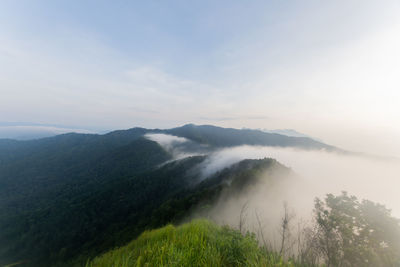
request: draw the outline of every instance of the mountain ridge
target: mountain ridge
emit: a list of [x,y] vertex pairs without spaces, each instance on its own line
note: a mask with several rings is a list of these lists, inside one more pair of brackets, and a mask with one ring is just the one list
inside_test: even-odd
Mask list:
[[207,156],[197,155],[174,161],[174,155],[158,143],[147,138],[146,134],[158,134],[178,136],[199,144],[212,150],[243,145],[265,145],[311,149],[334,149],[327,145],[305,138],[297,138],[265,133],[255,130],[241,130],[205,125],[201,126],[187,125],[171,129],[147,129],[138,127],[125,130],[114,131],[103,135],[71,133],[30,141],[0,140],[0,224],[0,259],[9,259],[1,265],[37,257],[39,266],[48,266],[56,262],[65,262],[81,254],[84,261],[95,253],[106,250],[130,240],[148,227],[157,227],[187,215],[190,208],[199,205],[201,201],[215,199],[228,183],[219,183],[228,179],[243,179],[238,185],[236,192],[249,183],[259,167],[268,167],[279,168],[279,164],[272,164],[273,160],[251,160],[232,165],[228,169],[213,174],[205,180],[198,167]]
[[104,134],[80,133],[67,133],[45,138],[30,140],[0,139],[0,145],[8,140],[14,140],[22,144],[30,144],[36,142],[43,142],[53,140],[52,138],[66,138],[69,136],[101,136],[104,138],[110,137],[131,138],[142,136],[149,133],[161,133],[174,135],[179,137],[183,137],[199,143],[222,147],[226,147],[242,145],[247,145],[284,146],[291,146],[309,149],[341,150],[337,148],[308,137],[296,137],[288,136],[276,133],[268,133],[261,130],[253,129],[242,129],[226,128],[210,125],[205,125],[185,124],[185,125],[169,129],[150,129],[139,127],[135,127],[124,130],[117,130]]

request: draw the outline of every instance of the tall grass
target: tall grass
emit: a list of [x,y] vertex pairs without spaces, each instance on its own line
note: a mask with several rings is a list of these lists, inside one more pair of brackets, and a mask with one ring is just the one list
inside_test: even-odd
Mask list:
[[159,229],[145,232],[135,240],[123,247],[111,251],[87,263],[86,267],[112,267],[145,266],[251,266],[294,266],[294,264],[289,262],[285,262],[277,254],[269,253],[260,249],[254,235],[250,234],[242,235],[238,231],[225,227],[218,226],[206,220],[195,220],[190,223],[177,227],[169,225]]

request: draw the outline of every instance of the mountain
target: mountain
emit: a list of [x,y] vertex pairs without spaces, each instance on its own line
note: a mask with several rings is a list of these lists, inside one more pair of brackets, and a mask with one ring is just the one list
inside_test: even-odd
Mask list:
[[[182,127],[167,130],[138,128],[116,131],[104,135],[92,134],[65,134],[37,140],[21,141],[2,139],[0,146],[0,265],[23,261],[28,266],[49,266],[60,265],[71,266],[70,261],[84,262],[89,258],[109,249],[126,243],[146,229],[163,226],[167,223],[180,220],[196,207],[210,204],[219,197],[222,191],[235,194],[253,182],[259,170],[271,169],[288,170],[273,159],[255,160],[245,160],[205,178],[201,172],[201,167],[208,157],[204,151],[240,145],[292,146],[307,149],[335,149],[332,147],[308,138],[289,137],[255,130],[239,130],[208,126],[186,125]],[[179,148],[190,152],[200,147],[206,148],[201,155],[186,157],[177,161],[173,153],[158,143],[149,139],[148,134],[167,134],[187,139],[189,144]]]
[[[116,246],[122,245],[138,235],[144,230],[162,226],[168,223],[179,221],[192,210],[201,206],[206,206],[213,203],[223,191],[233,194],[255,182],[255,172],[270,168],[281,169],[286,169],[273,159],[255,160],[245,160],[208,178],[203,181],[198,173],[191,171],[204,161],[205,156],[198,156],[175,161],[149,171],[129,177],[115,175],[108,181],[88,181],[89,184],[65,183],[65,189],[57,188],[58,184],[51,185],[47,184],[46,188],[51,187],[56,191],[49,192],[45,191],[37,192],[32,196],[26,196],[25,202],[18,199],[9,204],[9,209],[3,209],[1,213],[5,215],[0,222],[2,229],[1,244],[8,244],[2,250],[2,259],[8,259],[7,263],[23,260],[28,260],[30,266],[52,266],[66,262],[66,266],[70,265],[69,260],[79,256],[78,262],[82,262],[91,257]],[[39,189],[44,186],[32,185]],[[34,199],[41,202],[31,203]]]
[[298,147],[306,149],[324,149],[333,150],[336,148],[333,147],[307,137],[295,137],[283,135],[275,133],[268,133],[260,130],[224,128],[208,125],[197,126],[192,124],[188,124],[181,127],[162,131],[166,133],[186,138],[200,143],[218,147],[227,147],[243,145],[279,146],[282,147]]
[[270,133],[259,130],[225,128],[209,125],[202,125],[198,126],[193,124],[188,124],[181,127],[163,130],[159,129],[131,128],[133,129],[114,131],[110,133],[103,135],[105,139],[111,136],[121,136],[125,138],[135,138],[143,135],[147,133],[163,133],[185,138],[199,143],[216,147],[224,147],[244,145],[282,146],[281,147],[289,146],[311,149],[327,149],[331,150],[336,148],[307,137],[297,137],[274,133]]
[[[117,148],[110,151],[108,147],[84,147],[78,151],[73,147],[69,150],[60,143],[58,152],[48,149],[38,152],[29,153],[19,160],[2,161],[0,165],[0,229],[0,259],[8,262],[7,259],[26,259],[30,261],[43,260],[64,259],[75,253],[74,249],[80,249],[76,244],[84,243],[113,226],[114,221],[120,219],[129,209],[122,200],[123,195],[119,188],[126,189],[131,180],[141,173],[153,168],[158,164],[166,161],[170,158],[157,143],[142,138],[126,145],[123,149]],[[137,196],[138,192],[134,192],[133,196]],[[37,265],[50,265],[42,263]]]

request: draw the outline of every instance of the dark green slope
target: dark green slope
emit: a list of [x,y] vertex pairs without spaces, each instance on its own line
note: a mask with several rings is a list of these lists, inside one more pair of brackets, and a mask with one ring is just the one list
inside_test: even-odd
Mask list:
[[[272,159],[258,160],[246,160],[220,172],[201,182],[199,174],[193,171],[205,158],[198,156],[167,164],[162,167],[131,177],[120,178],[111,182],[95,186],[83,194],[69,195],[66,199],[63,194],[53,199],[49,199],[35,210],[30,209],[10,221],[19,222],[4,228],[10,235],[2,235],[2,244],[7,241],[13,241],[2,248],[7,249],[2,256],[6,263],[22,260],[29,260],[28,266],[45,266],[62,265],[68,266],[74,263],[84,262],[88,258],[108,249],[125,244],[144,230],[162,226],[170,222],[177,222],[186,216],[191,210],[212,204],[223,192],[237,193],[255,180],[259,172],[271,168],[288,170]],[[2,221],[4,227],[8,222]],[[74,257],[76,261],[70,262]]]
[[[119,230],[115,229],[107,235],[101,234],[102,238],[97,237],[91,241],[89,248],[97,247],[99,251],[104,251],[110,248],[123,245],[139,234],[144,230],[149,230],[171,223],[179,222],[195,210],[205,210],[221,197],[232,197],[245,190],[249,186],[254,184],[261,178],[259,174],[271,171],[269,177],[263,176],[263,179],[279,179],[285,175],[278,176],[272,175],[272,171],[276,173],[287,173],[291,171],[273,159],[253,160],[245,160],[221,171],[204,180],[200,180],[200,174],[192,171],[206,158],[202,156],[196,156],[168,164],[134,181],[130,186],[126,183],[115,191],[119,194],[126,193],[127,203],[131,203],[132,208],[126,216],[121,218],[124,223],[118,225]],[[82,252],[77,262],[84,262],[90,257],[97,254],[89,249],[88,253]],[[112,199],[106,198],[109,203],[116,203]],[[100,243],[105,245],[99,247]]]
[[57,262],[68,261],[80,254],[84,257],[93,255],[129,240],[146,228],[161,226],[169,222],[179,220],[195,207],[212,203],[226,187],[228,180],[239,181],[239,191],[248,177],[253,177],[257,168],[261,166],[270,167],[272,160],[243,162],[219,173],[202,182],[198,171],[198,165],[205,157],[194,157],[160,166],[172,157],[156,143],[143,137],[147,133],[166,133],[191,139],[194,145],[186,146],[191,149],[197,149],[199,144],[207,144],[209,149],[246,144],[313,147],[317,149],[329,147],[310,139],[292,138],[256,131],[228,129],[210,126],[187,125],[183,127],[167,130],[136,128],[113,132],[104,135],[82,134],[66,134],[54,137],[28,141],[0,140],[0,265],[23,260],[29,260],[28,266],[35,265],[49,266]]
[[[207,179],[195,184],[190,183],[198,180],[200,176],[187,176],[177,179],[179,174],[169,181],[174,189],[170,188],[169,193],[153,192],[159,195],[168,195],[161,206],[153,209],[148,213],[151,217],[144,217],[143,226],[135,229],[148,230],[162,226],[168,223],[178,223],[193,211],[204,211],[219,199],[224,198],[234,197],[243,192],[250,186],[256,184],[258,179],[268,179],[272,181],[283,178],[292,171],[272,159],[263,159],[261,160],[244,160],[215,174]],[[108,266],[123,259],[133,250],[135,254],[127,266],[132,266],[137,263],[138,257],[142,257],[142,264],[147,263],[151,265],[158,264],[150,259],[151,258],[157,261],[163,259],[155,259],[158,248],[154,247],[151,254],[146,254],[150,246],[157,245],[151,242],[162,242],[161,246],[173,246],[177,244],[168,244],[174,240],[148,240],[145,247],[135,247],[135,241],[126,247],[106,254],[88,266]],[[200,248],[198,257],[203,253],[205,257],[213,257],[210,252],[200,250],[208,246],[227,246],[223,253],[238,253],[237,249],[251,250],[257,248],[257,243],[254,238],[242,237],[240,233],[232,230],[223,229],[227,236],[222,236],[212,244]],[[167,263],[169,257],[175,258],[170,263],[176,262],[175,266],[190,266],[198,264],[202,266],[207,263],[201,264],[189,255],[182,255],[198,246],[192,242],[197,239],[190,236],[190,232],[187,236],[177,242],[190,242],[181,245],[182,252],[176,248],[161,256]],[[173,170],[177,167],[182,170],[181,163],[190,168],[182,168],[192,173],[193,163],[205,159],[201,157],[194,157],[180,162],[176,162],[156,172],[164,172],[168,170]],[[216,226],[207,222],[197,222],[190,225],[195,226],[204,226],[222,230]],[[225,256],[217,253],[216,257],[222,266],[230,266],[233,264],[224,261]],[[127,236],[132,236],[125,231],[117,237],[128,243]],[[263,262],[275,263],[274,259],[280,262],[278,258],[269,258],[264,254]],[[241,259],[232,259],[233,261],[238,260],[245,265],[247,256],[235,254]],[[204,233],[207,237],[208,234],[218,236],[220,232]],[[235,247],[240,240],[244,241],[243,246]],[[185,186],[179,186],[182,182]],[[245,243],[244,239],[251,243]],[[144,233],[142,237],[148,235]],[[257,253],[261,251],[251,251]],[[177,264],[176,260],[181,262]]]
[[[76,141],[76,146],[70,145],[64,149],[53,151],[54,147],[50,145],[36,153],[19,152],[24,155],[15,160],[1,163],[0,169],[0,263],[7,263],[8,259],[49,258],[51,254],[57,253],[63,248],[71,248],[90,239],[109,224],[114,215],[116,220],[125,214],[127,209],[122,201],[108,192],[116,189],[133,180],[138,176],[153,169],[171,157],[156,143],[143,138],[139,138],[124,146],[111,146],[110,144],[82,147],[82,143]],[[111,204],[108,199],[110,195],[114,197]],[[68,249],[64,249],[64,254],[68,253]]]

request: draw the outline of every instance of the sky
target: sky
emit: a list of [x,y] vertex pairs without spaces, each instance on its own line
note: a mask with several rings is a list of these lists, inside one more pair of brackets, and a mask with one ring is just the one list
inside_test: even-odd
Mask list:
[[93,130],[120,129],[135,127],[168,128],[190,123],[239,128],[293,129],[321,139],[325,142],[346,149],[374,154],[400,157],[400,1],[156,1],[81,1],[1,0],[0,8],[0,122],[28,122]]

